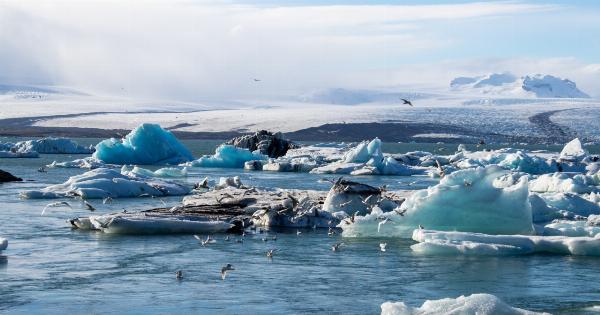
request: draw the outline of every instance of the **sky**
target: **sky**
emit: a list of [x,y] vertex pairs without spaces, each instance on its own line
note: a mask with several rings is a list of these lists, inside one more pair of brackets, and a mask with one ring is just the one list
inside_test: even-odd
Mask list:
[[147,98],[192,101],[213,99],[226,100],[305,93],[311,90],[338,87],[368,89],[392,89],[405,91],[446,90],[453,77],[509,71],[518,75],[541,73],[572,79],[582,90],[595,97],[600,97],[600,1],[363,1],[353,0],[313,1],[287,0],[191,1],[9,1],[0,1],[0,84],[51,85],[66,86],[97,94],[128,94]]

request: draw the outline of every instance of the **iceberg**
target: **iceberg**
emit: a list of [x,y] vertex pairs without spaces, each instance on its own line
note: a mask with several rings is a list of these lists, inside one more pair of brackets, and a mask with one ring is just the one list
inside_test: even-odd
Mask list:
[[21,152],[34,151],[43,154],[90,154],[94,152],[94,148],[92,146],[88,147],[83,146],[72,140],[67,138],[59,138],[49,137],[40,139],[17,142],[14,146],[15,150]]
[[104,163],[117,164],[153,165],[154,164],[177,164],[192,161],[194,158],[188,149],[182,144],[177,139],[172,133],[163,129],[158,124],[149,124],[145,123],[140,125],[128,134],[124,139],[118,140],[113,138],[104,140],[95,146],[96,151],[93,155],[94,158]]
[[92,157],[88,157],[81,159],[76,159],[71,161],[60,162],[54,161],[46,167],[53,168],[72,168],[93,169],[100,168],[117,167],[117,165],[108,164],[102,163],[104,162],[99,161]]
[[565,255],[600,256],[600,237],[581,237],[514,235],[494,235],[466,232],[449,232],[418,229],[413,232],[412,239],[420,243],[410,246],[415,253],[428,255],[524,255],[538,253],[547,253]]
[[567,212],[571,214],[570,216],[584,216],[586,217],[593,214],[600,214],[600,204],[587,199],[580,195],[569,193],[547,193],[537,195],[542,198],[546,204],[548,206],[563,212]]
[[594,175],[575,174],[567,173],[555,173],[551,174],[547,174],[541,175],[537,178],[531,181],[529,187],[530,191],[539,193],[550,192],[577,193],[579,194],[590,193],[594,191],[600,191],[599,184],[600,186],[600,176]]
[[198,167],[232,168],[243,168],[246,162],[256,160],[265,160],[269,157],[258,152],[252,152],[247,149],[240,148],[230,145],[223,144],[218,147],[217,148],[214,155],[207,155],[184,165]]
[[575,138],[564,146],[560,154],[560,160],[566,161],[579,162],[589,154],[583,147],[579,139]]
[[154,177],[173,178],[188,177],[188,171],[187,167],[181,168],[172,168],[174,167],[161,168],[155,171],[152,171],[138,166],[134,166],[130,171],[125,164],[121,169],[121,174],[126,175],[137,176]]
[[135,235],[158,234],[210,234],[214,233],[225,232],[235,225],[223,221],[215,220],[209,220],[201,217],[181,215],[173,215],[151,214],[142,212],[140,213],[122,213],[89,217],[89,225],[84,223],[72,223],[81,229],[86,229],[99,230],[108,234],[130,234]]
[[409,238],[414,228],[421,225],[429,229],[442,230],[450,230],[496,234],[530,234],[534,232],[532,221],[532,214],[526,176],[516,178],[507,171],[498,166],[490,166],[457,171],[441,179],[440,183],[425,190],[418,191],[408,197],[400,207],[390,212],[376,212],[360,217],[356,217],[355,222],[351,224],[343,223],[339,225],[343,230],[343,237],[398,237]]
[[559,236],[580,237],[584,236],[593,237],[600,234],[600,226],[596,225],[596,220],[598,217],[597,215],[593,215],[586,221],[579,221],[557,220],[551,223],[544,226],[543,234],[549,236]]
[[469,296],[461,296],[455,299],[451,298],[446,298],[438,300],[426,300],[421,307],[411,307],[402,302],[386,302],[381,305],[382,315],[425,315],[448,314],[466,314],[489,315],[501,314],[508,315],[522,315],[549,314],[547,313],[539,313],[512,307],[493,295],[487,294],[473,294]]
[[82,174],[70,177],[65,183],[49,186],[40,190],[34,190],[24,191],[20,193],[21,197],[28,199],[40,199],[57,198],[73,196],[78,196],[84,199],[99,199],[109,197],[113,198],[134,197],[138,197],[143,195],[156,196],[175,196],[186,195],[192,190],[185,186],[175,183],[157,179],[139,176],[125,175],[116,170],[104,168],[99,168]]
[[261,130],[252,135],[246,135],[234,138],[226,142],[225,144],[232,145],[239,148],[244,148],[250,151],[256,151],[271,158],[277,158],[285,155],[288,150],[297,148],[300,146],[288,140],[283,138],[283,136],[280,132],[274,133],[265,130]]
[[332,213],[342,211],[350,215],[354,214],[356,212],[363,215],[367,213],[370,208],[376,205],[381,197],[382,191],[378,188],[373,187],[365,184],[344,180],[341,178],[336,182],[335,182],[328,193],[323,205],[323,210]]

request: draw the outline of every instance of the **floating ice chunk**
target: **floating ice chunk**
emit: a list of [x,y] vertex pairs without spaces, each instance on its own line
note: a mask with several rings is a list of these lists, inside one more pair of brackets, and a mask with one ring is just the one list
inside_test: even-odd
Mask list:
[[537,178],[531,181],[530,182],[529,187],[530,191],[542,193],[545,192],[568,192],[581,194],[585,193],[589,193],[593,191],[600,191],[600,188],[594,186],[600,185],[600,178],[593,176],[580,174],[560,173],[554,173],[552,174],[547,174],[541,175]]
[[370,142],[366,141],[361,142],[357,146],[346,153],[342,159],[343,162],[348,163],[365,163],[374,157],[382,157],[383,155],[381,151],[381,140],[376,138]]
[[151,215],[143,213],[122,214],[118,214],[98,216],[90,216],[89,220],[94,229],[110,234],[132,234],[136,235],[151,234],[210,234],[214,233],[225,232],[234,226],[231,224],[223,221],[213,220],[209,220],[205,218],[181,215]]
[[323,210],[332,213],[342,211],[350,215],[354,214],[356,211],[363,215],[369,212],[370,208],[374,206],[378,203],[381,196],[381,190],[377,188],[368,185],[340,179],[333,185],[328,193],[323,205]]
[[70,196],[79,196],[85,199],[96,199],[108,197],[116,198],[123,197],[137,197],[141,195],[160,196],[172,196],[185,195],[191,192],[189,188],[176,183],[145,177],[138,176],[124,175],[115,170],[103,168],[99,168],[82,174],[70,177],[65,183],[49,186],[40,190],[36,190],[24,191],[19,194],[24,198],[33,199],[54,198],[58,198]]
[[214,155],[206,155],[185,165],[199,167],[237,168],[243,168],[246,161],[261,160],[265,160],[269,157],[258,152],[252,152],[247,149],[239,148],[232,145],[220,145],[216,150]]
[[39,156],[38,152],[32,151],[19,152],[17,151],[14,152],[10,151],[0,151],[0,158],[38,158]]
[[544,226],[543,234],[550,236],[562,236],[579,237],[583,236],[594,237],[600,233],[600,226],[593,225],[596,219],[594,217],[591,222],[589,221],[576,221],[558,220]]
[[236,177],[220,177],[218,184],[215,187],[216,190],[224,189],[230,187],[236,188],[240,188],[244,187],[239,176],[234,176]]
[[172,178],[185,177],[188,175],[188,171],[187,167],[181,168],[171,168],[173,167],[165,168],[161,168],[155,171],[150,170],[136,166],[135,166],[130,170],[124,165],[121,169],[121,173],[125,175],[152,177],[161,177]]
[[0,236],[0,254],[4,249],[5,251],[8,245],[8,240],[4,238],[1,238]]
[[99,161],[92,157],[89,157],[81,159],[76,159],[72,161],[60,162],[54,161],[46,167],[55,168],[73,168],[92,169],[101,168],[116,167],[116,165],[106,164],[100,161]]
[[411,307],[402,302],[386,302],[381,305],[382,315],[423,315],[452,314],[466,314],[489,315],[501,314],[506,315],[523,315],[546,314],[548,313],[538,313],[518,308],[512,307],[493,295],[487,294],[473,294],[469,296],[461,296],[455,299],[451,298],[447,298],[438,300],[426,300],[421,307]]
[[177,140],[177,138],[170,132],[163,129],[158,124],[142,124],[127,135],[124,139],[118,140],[113,138],[105,140],[96,145],[96,151],[93,155],[94,158],[105,163],[118,164],[134,164],[141,165],[164,164],[177,164],[187,162],[193,160],[193,156],[187,148]]
[[34,151],[43,154],[90,154],[94,152],[94,148],[91,146],[87,147],[83,146],[68,138],[59,138],[49,137],[41,139],[17,142],[14,146],[16,150],[21,152]]
[[600,205],[597,203],[584,198],[580,195],[569,193],[546,193],[538,195],[545,201],[545,203],[549,206],[556,209],[570,212],[575,215],[584,216],[588,216],[592,214],[600,214]]
[[561,160],[577,162],[582,160],[588,153],[587,151],[583,149],[580,139],[576,138],[571,141],[565,145],[560,154],[560,158]]
[[[471,169],[458,171],[443,178],[439,184],[414,193],[399,207],[399,212],[404,212],[403,217],[396,211],[381,214],[370,214],[363,217],[357,217],[354,224],[342,224],[344,237],[359,237],[363,236],[372,237],[380,236],[409,238],[414,228],[420,225],[430,229],[443,230],[452,230],[498,234],[533,234],[531,205],[529,201],[526,176],[521,177],[514,185],[502,184],[497,187],[493,184],[497,178],[507,174],[507,171],[497,166],[492,165],[484,168]],[[385,218],[389,219],[385,224],[378,226]]]
[[427,255],[521,255],[537,253],[547,253],[567,255],[600,256],[600,238],[586,237],[544,236],[516,235],[493,235],[465,232],[445,232],[420,229],[413,231],[412,239],[420,243],[410,246],[414,252]]

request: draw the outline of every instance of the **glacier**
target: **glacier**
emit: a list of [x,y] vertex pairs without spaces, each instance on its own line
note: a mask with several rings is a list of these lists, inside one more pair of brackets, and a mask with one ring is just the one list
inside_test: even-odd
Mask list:
[[411,307],[402,302],[386,302],[381,305],[381,315],[413,315],[460,314],[495,315],[495,314],[512,315],[521,315],[550,314],[546,313],[539,313],[512,307],[494,295],[481,293],[467,296],[460,296],[456,298],[446,298],[438,300],[426,300],[421,307]]
[[69,197],[80,197],[84,199],[100,199],[108,197],[117,198],[148,196],[176,196],[185,195],[189,193],[191,189],[183,185],[163,180],[140,176],[124,175],[117,170],[104,168],[98,168],[79,175],[70,177],[65,183],[54,185],[38,190],[21,191],[20,196],[26,199],[43,199]]
[[182,144],[177,139],[172,133],[155,124],[143,123],[129,133],[125,138],[118,140],[113,138],[104,140],[95,146],[96,151],[92,157],[104,163],[125,165],[126,164],[147,165],[160,164],[178,164],[194,160],[194,158],[190,151]]
[[244,168],[244,164],[249,161],[265,160],[269,157],[258,152],[259,151],[252,152],[244,148],[238,148],[232,145],[223,144],[216,148],[215,155],[205,155],[198,159],[188,163],[185,163],[186,166],[201,167],[226,168]]

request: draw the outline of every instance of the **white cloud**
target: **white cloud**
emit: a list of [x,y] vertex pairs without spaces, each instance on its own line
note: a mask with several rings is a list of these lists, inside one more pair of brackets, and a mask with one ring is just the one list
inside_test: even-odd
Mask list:
[[[441,36],[427,29],[427,24],[437,21],[468,20],[555,10],[555,6],[539,5],[516,2],[491,2],[437,5],[405,5],[299,6],[270,7],[214,2],[57,2],[25,2],[0,3],[0,79],[5,81],[60,84],[101,91],[119,91],[123,88],[132,93],[150,97],[190,99],[243,97],[250,95],[274,94],[305,89],[341,85],[360,85],[364,87],[391,84],[428,84],[439,82],[464,70],[480,71],[490,64],[473,62],[435,63],[431,66],[410,62],[411,58],[435,50],[451,49],[455,39]],[[562,61],[553,64],[548,60],[540,65],[540,72],[548,72],[541,66],[588,79],[597,75],[592,66],[578,72]],[[530,62],[505,63],[508,71],[513,67],[534,68]],[[437,64],[448,73],[434,73]],[[252,81],[254,76],[263,79],[259,85]],[[399,70],[398,64],[407,64]]]

